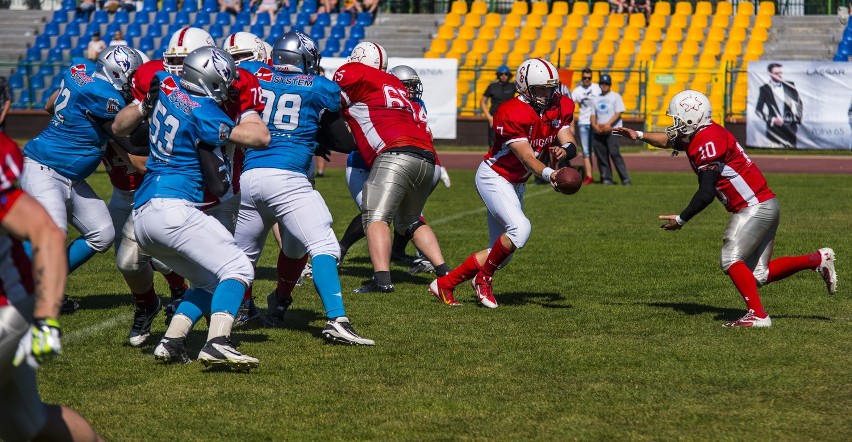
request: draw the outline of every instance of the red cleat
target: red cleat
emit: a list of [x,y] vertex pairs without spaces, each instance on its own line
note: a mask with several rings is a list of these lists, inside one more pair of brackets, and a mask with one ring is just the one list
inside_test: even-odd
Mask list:
[[493,294],[491,282],[493,278],[485,276],[480,272],[471,282],[477,296],[479,302],[486,307],[491,308],[497,308],[498,306],[496,299]]
[[767,327],[771,327],[772,322],[769,316],[767,316],[764,318],[760,318],[755,315],[753,310],[749,310],[744,316],[736,321],[731,322],[724,324],[724,327],[747,328]]
[[459,305],[461,304],[454,299],[453,292],[454,288],[449,287],[444,285],[440,283],[440,278],[433,280],[429,287],[429,291],[442,302],[447,305]]

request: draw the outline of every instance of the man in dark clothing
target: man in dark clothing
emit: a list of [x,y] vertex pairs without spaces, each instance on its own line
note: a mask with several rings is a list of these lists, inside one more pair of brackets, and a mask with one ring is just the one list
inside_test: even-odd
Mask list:
[[766,136],[776,147],[795,148],[797,141],[797,131],[802,119],[802,101],[793,82],[783,80],[781,64],[772,63],[767,66],[771,81],[760,87],[756,110],[757,115],[766,122]]
[[490,148],[493,145],[495,137],[493,129],[493,116],[500,105],[515,96],[515,85],[511,81],[512,73],[508,66],[500,65],[496,72],[497,80],[489,85],[483,95],[480,102],[480,107],[488,122],[488,144]]

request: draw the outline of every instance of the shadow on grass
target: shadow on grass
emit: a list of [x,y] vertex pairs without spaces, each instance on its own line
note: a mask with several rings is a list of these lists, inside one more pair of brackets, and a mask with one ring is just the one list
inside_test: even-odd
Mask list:
[[106,294],[88,295],[84,297],[69,295],[70,298],[79,302],[80,306],[78,310],[93,310],[110,309],[120,307],[127,307],[131,312],[134,307],[134,302],[130,293],[123,293],[121,294]]
[[537,293],[531,292],[512,292],[508,293],[502,293],[495,296],[499,306],[539,305],[546,308],[563,309],[573,308],[571,305],[558,303],[565,299],[561,294],[548,292],[541,292]]
[[655,303],[640,303],[640,305],[644,305],[652,307],[664,308],[668,308],[687,315],[691,315],[714,314],[714,320],[720,320],[732,321],[741,317],[744,313],[744,309],[736,309],[720,307],[710,305],[694,303],[664,302],[657,302]]

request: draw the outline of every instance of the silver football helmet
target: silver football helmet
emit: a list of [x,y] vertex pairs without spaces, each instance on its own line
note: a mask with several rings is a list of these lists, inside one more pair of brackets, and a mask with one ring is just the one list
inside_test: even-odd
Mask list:
[[317,75],[319,70],[321,57],[313,40],[305,34],[297,31],[291,31],[282,35],[274,44],[272,54],[272,58],[273,66],[278,70],[288,72],[299,72],[308,74]]
[[224,50],[213,46],[199,48],[191,52],[184,58],[181,79],[181,85],[193,94],[210,97],[220,104],[228,100],[230,86],[237,77],[237,67],[231,55]]
[[391,69],[390,73],[399,78],[408,91],[409,98],[419,100],[421,100],[423,90],[423,86],[418,74],[414,69],[406,65],[400,65]]
[[126,46],[110,46],[98,55],[96,71],[102,75],[113,85],[116,90],[123,90],[129,79],[136,70],[143,64],[143,60],[137,51]]

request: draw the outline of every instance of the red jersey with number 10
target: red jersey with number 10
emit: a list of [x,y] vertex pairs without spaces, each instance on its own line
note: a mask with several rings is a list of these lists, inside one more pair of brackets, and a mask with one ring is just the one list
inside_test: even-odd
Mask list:
[[717,184],[717,196],[729,212],[737,212],[746,207],[761,203],[775,197],[761,171],[748,156],[732,134],[717,123],[713,122],[696,133],[687,147],[681,138],[672,141],[680,150],[685,149],[693,170],[697,173],[708,167],[716,167],[719,172]]
[[556,135],[561,130],[570,126],[573,119],[574,102],[566,96],[561,96],[558,102],[547,109],[541,115],[528,103],[524,97],[520,96],[510,99],[501,105],[494,116],[493,125],[496,140],[484,157],[485,162],[496,172],[508,181],[515,184],[527,182],[531,174],[510,148],[511,143],[519,141],[527,141],[532,147],[535,157],[539,158],[545,149],[557,143]]
[[335,73],[334,80],[341,88],[342,114],[353,134],[360,153],[367,165],[371,166],[377,155],[385,150],[406,146],[416,147],[434,153],[431,134],[422,126],[418,124],[413,105],[409,99],[406,87],[393,75],[375,68],[356,62],[343,64]]

